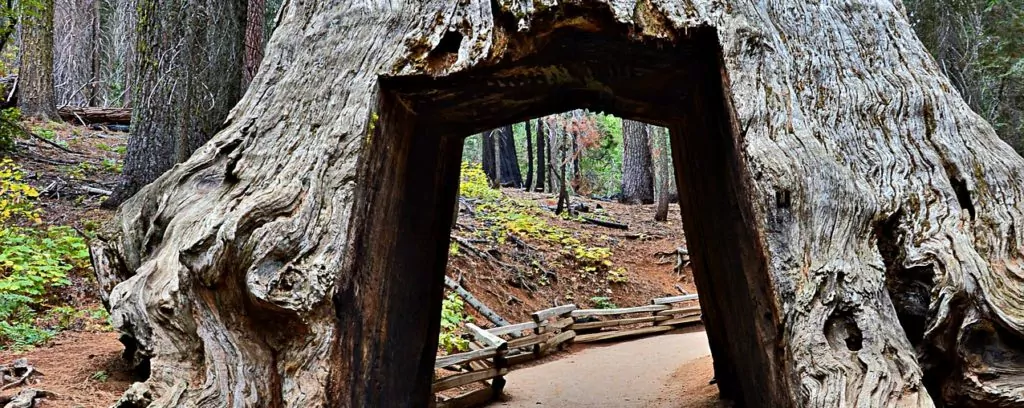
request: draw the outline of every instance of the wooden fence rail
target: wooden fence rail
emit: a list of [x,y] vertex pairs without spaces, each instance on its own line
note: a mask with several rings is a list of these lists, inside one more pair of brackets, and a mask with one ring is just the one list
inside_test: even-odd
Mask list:
[[484,329],[470,323],[465,324],[468,333],[473,339],[467,352],[438,357],[435,362],[435,369],[445,369],[459,373],[436,379],[431,387],[435,393],[479,382],[484,387],[453,397],[436,396],[434,406],[440,408],[463,408],[480,406],[500,397],[505,384],[504,376],[518,365],[538,359],[563,349],[570,344],[613,340],[667,332],[684,325],[700,323],[700,305],[679,306],[675,304],[699,300],[696,294],[652,299],[651,304],[637,307],[610,309],[578,309],[576,305],[563,305],[535,312],[531,315],[532,321]]

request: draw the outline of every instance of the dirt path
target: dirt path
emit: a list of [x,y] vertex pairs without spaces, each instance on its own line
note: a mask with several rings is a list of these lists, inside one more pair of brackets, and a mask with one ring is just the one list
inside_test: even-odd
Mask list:
[[717,387],[707,384],[713,375],[709,350],[705,333],[699,332],[670,334],[578,350],[566,357],[543,364],[515,371],[507,376],[506,401],[494,403],[490,407],[604,407],[705,408],[724,406],[717,401]]

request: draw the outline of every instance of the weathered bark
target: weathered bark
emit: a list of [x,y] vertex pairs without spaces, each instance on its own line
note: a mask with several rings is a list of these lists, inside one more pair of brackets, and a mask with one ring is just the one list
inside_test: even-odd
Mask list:
[[654,202],[654,174],[650,146],[649,125],[628,119],[622,119],[623,149],[621,195],[620,201],[624,203],[637,204],[650,204]]
[[546,166],[547,168],[546,151],[546,142],[545,144],[546,134],[543,127],[543,119],[538,117],[537,122],[536,142],[537,148],[537,159],[536,174],[537,172],[536,185],[534,191],[539,192],[545,192],[545,182],[547,179]]
[[54,0],[39,0],[31,2],[23,2],[19,5],[22,24],[21,62],[19,71],[18,106],[23,116],[46,120],[54,120],[59,119],[57,114],[53,73],[54,61],[53,53],[54,37],[53,27],[54,15]]
[[245,53],[242,90],[248,87],[255,75],[263,58],[264,52],[265,34],[265,26],[266,0],[247,0],[247,14],[245,32]]
[[98,15],[99,5],[98,0],[55,0],[54,28],[54,65],[53,69],[57,106],[90,106],[94,101],[97,85],[95,72],[96,66]]
[[526,142],[527,162],[526,179],[523,186],[526,191],[531,191],[533,184],[533,176],[534,172],[533,167],[533,157],[532,130],[530,121],[526,121],[524,125],[525,130]]
[[655,154],[656,170],[656,177],[658,184],[656,213],[654,217],[655,221],[663,222],[667,220],[671,193],[672,180],[675,175],[669,171],[669,161],[668,156],[669,145],[668,130],[661,127],[654,127],[651,131],[651,136],[652,150]]
[[[514,136],[511,125],[506,125],[485,134],[483,146],[484,150],[483,168],[485,172],[492,181],[500,180],[500,185],[506,187],[520,188],[523,184],[515,146]],[[491,148],[490,153],[485,149]]]
[[152,374],[146,382],[157,406],[425,406],[429,399],[449,231],[458,181],[461,136],[544,115],[584,107],[670,128],[689,250],[722,394],[753,407],[932,407],[934,398],[955,406],[1009,407],[1022,405],[1024,302],[1021,293],[1024,258],[1024,163],[957,94],[913,34],[898,1],[755,2],[716,1],[550,3],[543,6],[507,1],[288,2],[260,73],[222,131],[191,158],[151,184],[120,208],[110,231],[93,243],[94,263],[105,287],[116,284],[109,298],[114,325],[138,343],[136,355],[149,358]]
[[177,163],[183,162],[221,128],[229,111],[242,95],[242,81],[246,0],[180,0],[166,1],[144,0],[138,6],[141,19],[138,37],[136,70],[137,78],[134,90],[131,129],[122,177],[114,193],[104,204],[109,207],[117,205],[154,180]]

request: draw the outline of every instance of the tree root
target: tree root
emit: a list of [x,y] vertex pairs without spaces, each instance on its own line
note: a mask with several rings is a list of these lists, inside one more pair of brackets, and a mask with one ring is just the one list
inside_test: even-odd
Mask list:
[[0,391],[10,389],[22,385],[28,385],[27,380],[34,374],[42,374],[37,372],[33,366],[28,363],[27,359],[16,359],[10,366],[0,366]]

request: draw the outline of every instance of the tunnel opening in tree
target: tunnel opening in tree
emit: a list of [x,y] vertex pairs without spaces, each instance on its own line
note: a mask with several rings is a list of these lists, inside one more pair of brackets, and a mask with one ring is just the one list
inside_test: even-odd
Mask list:
[[[339,324],[373,324],[369,313],[380,313],[381,330],[350,341],[342,355],[355,357],[367,346],[382,353],[374,366],[365,360],[350,362],[355,372],[356,384],[349,384],[353,404],[424,404],[431,395],[430,390],[452,213],[457,190],[463,137],[543,115],[582,107],[671,128],[677,176],[683,197],[701,197],[682,204],[698,290],[704,294],[708,333],[723,395],[738,400],[755,389],[785,405],[785,382],[761,345],[774,327],[772,313],[754,317],[749,310],[768,310],[754,304],[768,286],[755,232],[742,222],[750,212],[740,172],[736,128],[724,90],[720,51],[714,29],[690,30],[685,39],[663,44],[640,43],[598,32],[559,29],[537,52],[509,63],[438,78],[410,77],[382,78],[378,119],[370,137],[374,142],[360,173],[377,181],[357,191],[360,224],[353,226],[360,260],[354,276],[374,278],[359,285],[374,296],[337,298]],[[625,54],[634,56],[627,62],[611,56]],[[411,300],[429,299],[429,309]]]

